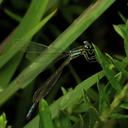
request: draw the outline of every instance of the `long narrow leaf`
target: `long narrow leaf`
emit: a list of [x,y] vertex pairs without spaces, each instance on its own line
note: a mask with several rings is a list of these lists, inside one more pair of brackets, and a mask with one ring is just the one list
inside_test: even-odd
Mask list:
[[[22,47],[28,44],[27,41],[25,43],[23,42],[18,43],[19,40],[25,36],[27,32],[31,30],[36,24],[37,26],[37,22],[38,24],[42,16],[43,15],[46,8],[45,6],[48,4],[48,0],[39,0],[37,4],[37,1],[36,0],[32,0],[32,2],[29,9],[23,19],[19,26],[14,30],[16,31],[13,31],[9,37],[3,42],[3,44],[0,56],[0,68],[6,63],[21,49],[22,49]],[[31,36],[26,38],[28,38],[29,41],[32,37],[33,36]],[[37,13],[38,11],[38,15]],[[13,49],[14,48],[16,49]]]
[[113,65],[113,64],[109,62],[105,55],[103,55],[99,49],[94,45],[96,55],[99,62],[104,71],[105,75],[111,84],[114,89],[118,92],[121,90],[121,87],[119,83],[115,77],[114,71],[113,73],[111,66]]
[[39,104],[39,108],[40,122],[40,128],[53,128],[53,122],[52,121],[50,109],[47,103],[44,99],[42,99]]
[[126,23],[126,25],[124,24],[122,25],[114,25],[114,28],[119,35],[124,39],[124,44],[125,52],[128,58],[128,28]]

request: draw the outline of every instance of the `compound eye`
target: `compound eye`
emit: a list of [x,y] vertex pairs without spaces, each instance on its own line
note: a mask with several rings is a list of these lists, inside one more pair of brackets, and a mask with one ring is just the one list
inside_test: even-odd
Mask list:
[[84,43],[84,47],[87,49],[91,49],[92,48],[91,44],[87,41],[82,42]]

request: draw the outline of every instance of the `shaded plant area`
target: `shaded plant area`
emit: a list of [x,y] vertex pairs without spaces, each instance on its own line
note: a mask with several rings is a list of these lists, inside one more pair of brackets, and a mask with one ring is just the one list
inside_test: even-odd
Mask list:
[[[100,128],[119,128],[128,126],[128,94],[127,96],[128,88],[128,50],[128,24],[127,20],[128,16],[128,4],[127,0],[47,0],[8,0],[0,0],[0,52],[0,128],[12,127],[17,128]],[[36,90],[41,87],[43,93],[40,95],[40,90]],[[30,108],[34,102],[35,106],[31,111]],[[82,46],[82,51],[76,53],[76,50],[80,49]],[[31,112],[27,119],[26,117],[28,112]],[[94,56],[95,61],[91,61]]]

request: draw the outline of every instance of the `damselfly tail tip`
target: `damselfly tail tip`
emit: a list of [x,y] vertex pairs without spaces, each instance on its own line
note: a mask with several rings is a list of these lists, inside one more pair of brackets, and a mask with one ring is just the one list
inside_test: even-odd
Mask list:
[[36,105],[36,103],[33,103],[28,112],[26,116],[26,120],[29,120],[30,119],[34,109]]

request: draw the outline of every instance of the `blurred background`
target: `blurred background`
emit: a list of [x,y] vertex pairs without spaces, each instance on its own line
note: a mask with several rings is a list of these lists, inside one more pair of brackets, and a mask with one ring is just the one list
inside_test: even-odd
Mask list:
[[[121,20],[120,14],[127,18],[128,16],[128,5],[127,0],[116,0],[116,2],[97,20],[76,40],[70,48],[71,49],[80,45],[82,45],[84,40],[86,40],[95,44],[104,52],[106,52],[113,56],[116,55],[122,55],[124,54],[123,45],[123,41],[119,35],[114,31],[113,27],[114,23],[115,25],[123,23],[122,18]],[[58,8],[58,10],[55,16],[46,24],[44,28],[33,37],[33,41],[35,41],[46,45],[50,45],[74,20],[91,4],[95,1],[93,0],[52,0],[49,6],[52,6],[52,8]],[[0,42],[7,38],[8,35],[17,27],[25,13],[28,8],[31,1],[29,0],[4,0],[4,1],[0,7]],[[63,86],[68,89],[68,88],[75,87],[75,85],[95,73],[101,69],[98,63],[97,62],[93,63],[90,63],[86,62],[85,58],[81,56],[81,57],[78,58],[72,61],[64,70],[59,81],[58,81],[56,86]],[[18,123],[18,121],[17,114],[16,116],[17,111],[16,111],[21,104],[18,104],[22,98],[23,94],[22,90],[18,92],[17,92],[16,96],[9,100],[9,101],[1,110],[1,111],[5,111],[8,116],[9,123],[11,124],[15,124],[16,126],[16,119]],[[56,63],[57,64],[50,65],[48,69],[44,72],[40,74],[36,81],[36,85],[32,88],[31,89],[31,93],[32,95],[35,89],[36,91],[37,86],[40,86],[55,70],[63,61],[63,58],[62,60]],[[15,74],[14,79],[20,71],[25,67],[26,63],[26,59],[25,56]],[[12,12],[18,16],[19,17],[13,18],[15,17],[10,16],[9,12]],[[61,94],[60,90],[54,98],[58,98]],[[30,90],[30,86],[26,90]],[[28,107],[31,103],[30,99]],[[15,101],[15,99],[17,101],[17,105]],[[49,101],[50,101],[54,99],[50,99]],[[53,91],[53,93],[57,93],[55,92]]]

